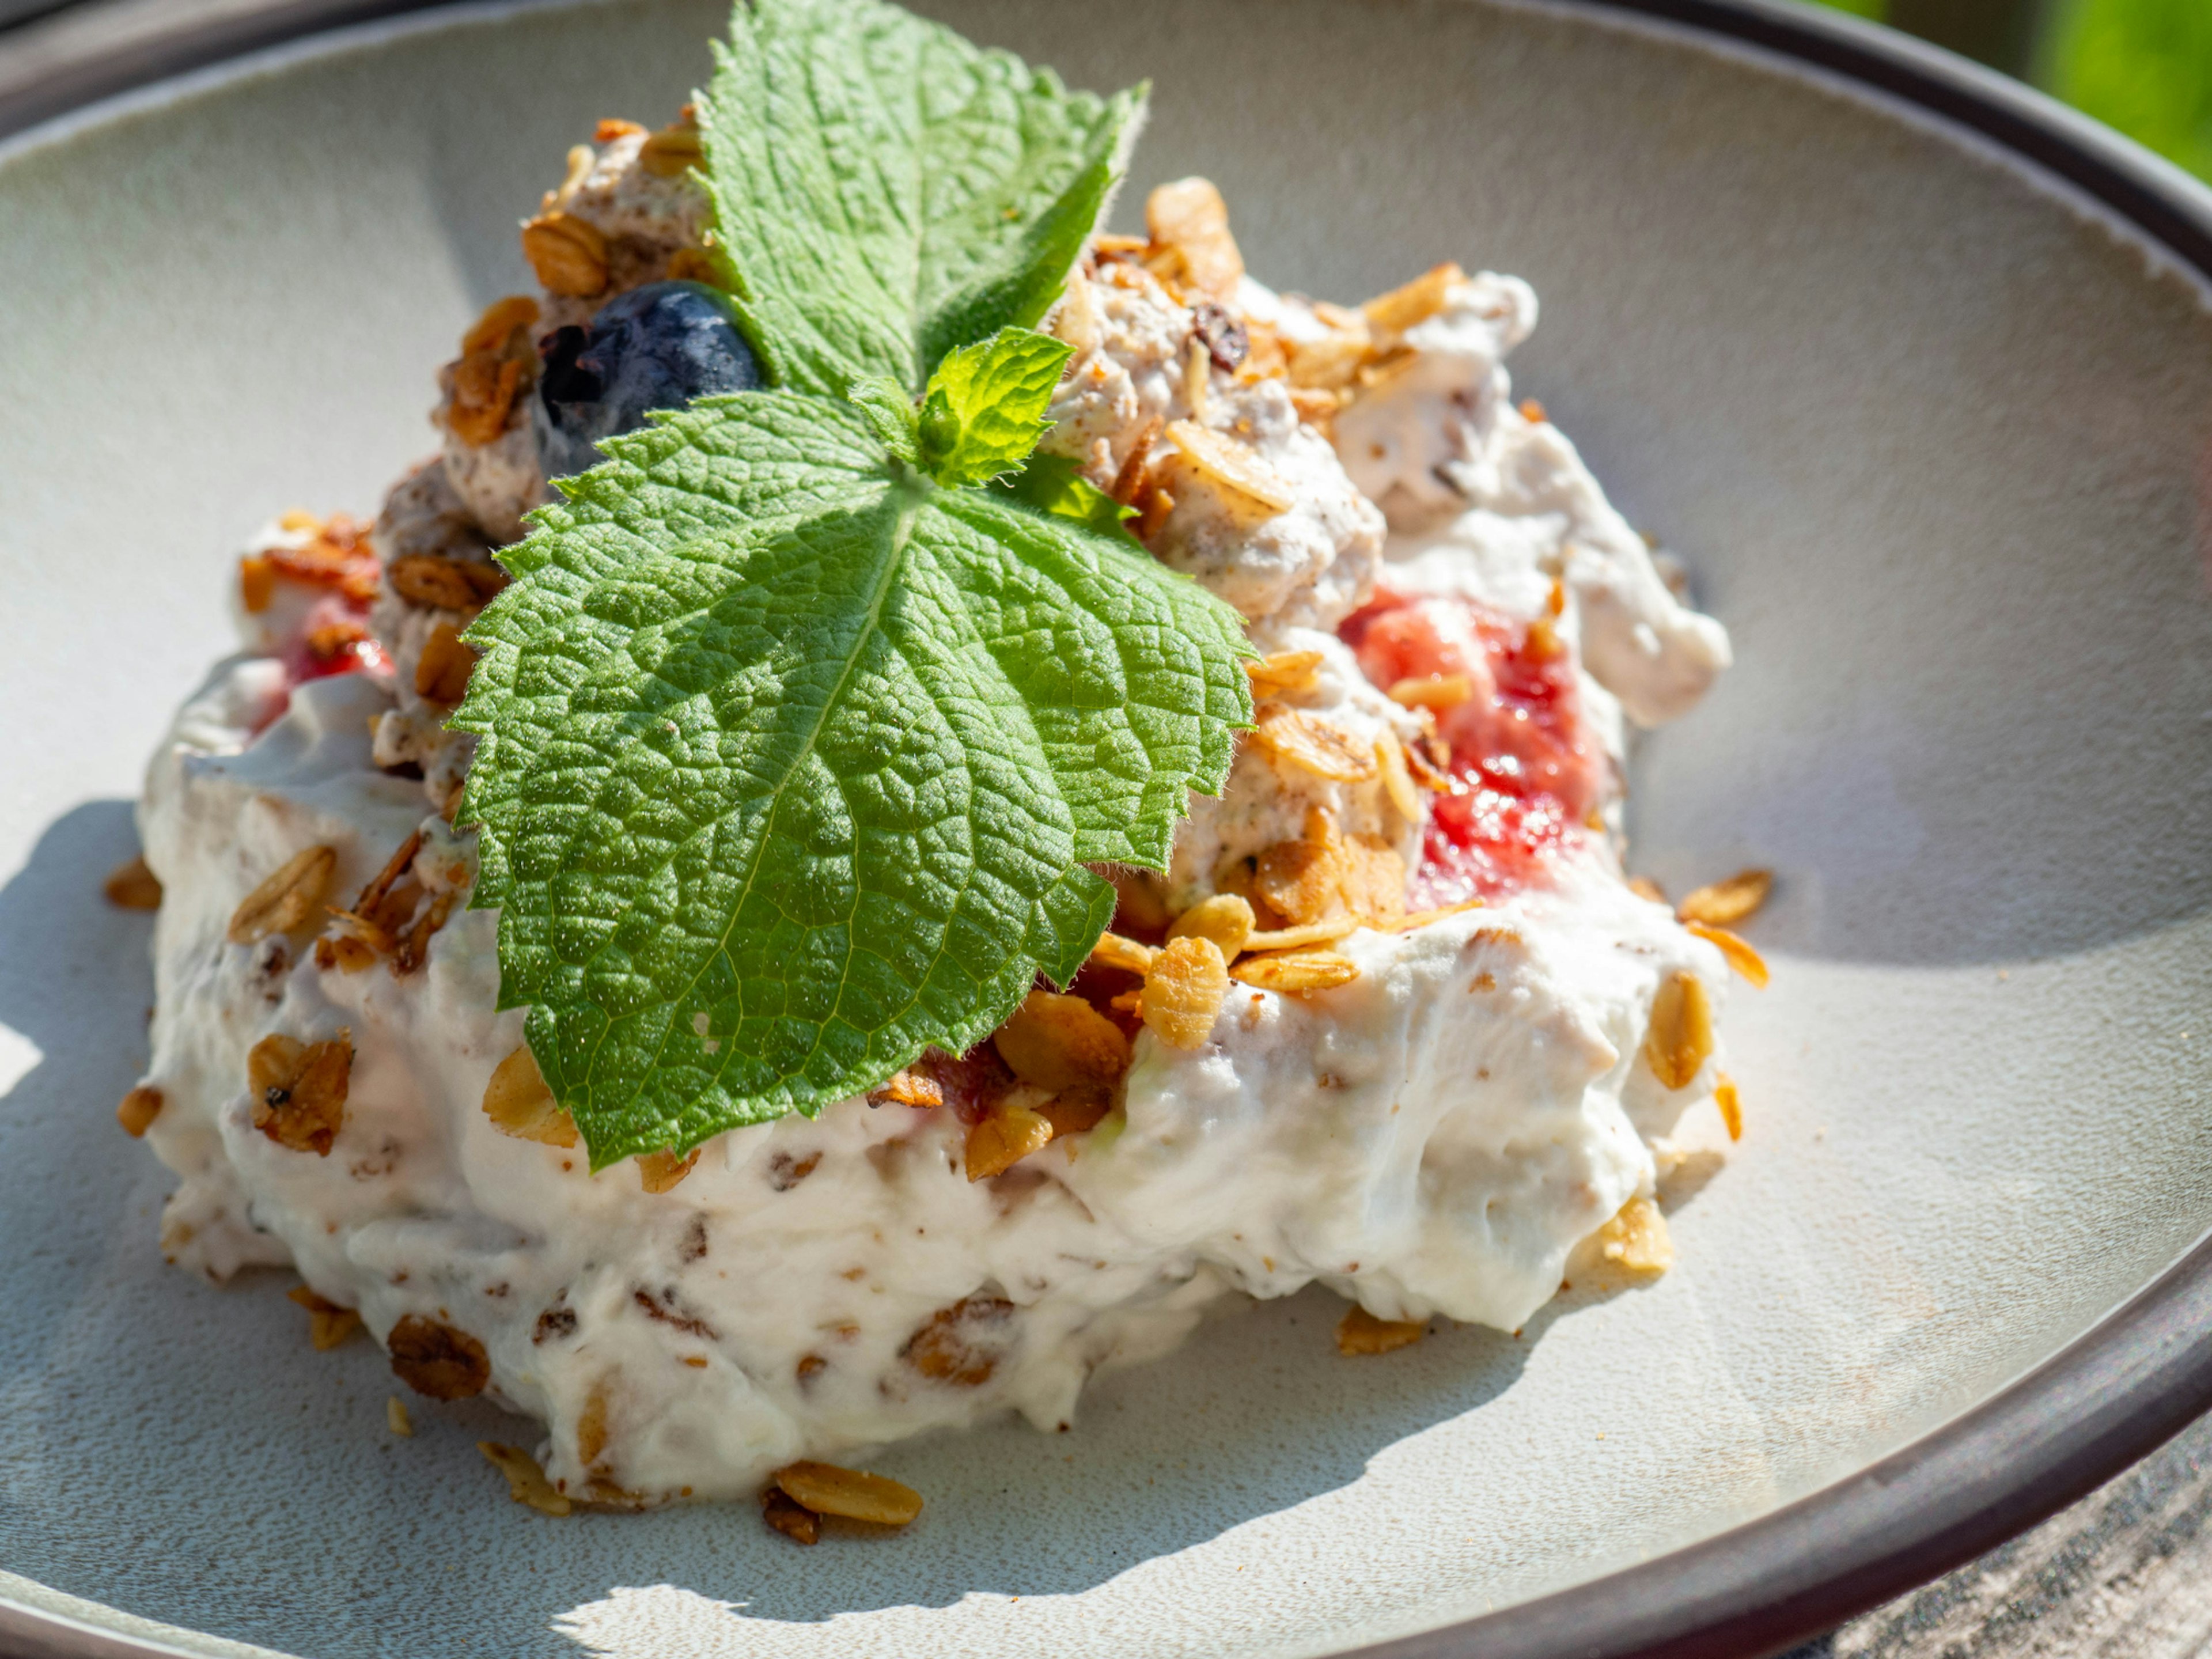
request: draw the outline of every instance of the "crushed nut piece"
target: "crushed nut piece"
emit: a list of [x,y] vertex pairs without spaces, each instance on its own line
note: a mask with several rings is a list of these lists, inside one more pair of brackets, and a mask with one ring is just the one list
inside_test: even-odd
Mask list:
[[922,1510],[922,1498],[910,1488],[882,1476],[811,1461],[800,1461],[777,1471],[773,1478],[779,1487],[794,1501],[815,1513],[896,1527],[909,1523]]
[[445,707],[455,707],[464,699],[477,659],[475,649],[462,640],[459,630],[449,622],[440,621],[428,636],[415,669],[414,687],[418,696]]
[[477,1448],[508,1481],[512,1500],[549,1516],[566,1516],[572,1513],[571,1500],[555,1489],[535,1459],[520,1448],[498,1443],[479,1442]]
[[1050,1124],[1054,1139],[1092,1130],[1114,1109],[1110,1095],[1104,1090],[1078,1088],[1065,1091],[1035,1109]]
[[392,1434],[403,1437],[412,1437],[414,1432],[410,1414],[404,1401],[399,1396],[388,1396],[386,1405],[386,1421],[388,1429]]
[[1245,665],[1255,701],[1274,696],[1300,693],[1312,688],[1325,655],[1316,649],[1273,653],[1262,659],[1248,660]]
[[1179,494],[1209,484],[1224,507],[1242,520],[1257,523],[1288,511],[1295,505],[1295,495],[1279,475],[1246,445],[1194,422],[1179,420],[1168,424],[1164,434],[1176,449],[1154,469],[1167,489]]
[[698,1162],[702,1147],[695,1147],[680,1159],[670,1150],[663,1150],[640,1155],[635,1158],[643,1190],[649,1194],[659,1194],[670,1191],[683,1181]]
[[1718,1075],[1713,1098],[1732,1142],[1741,1139],[1743,1122],[1739,1091],[1732,1078],[1723,1073]]
[[1033,989],[1015,1012],[994,1035],[992,1045],[1017,1078],[1052,1092],[1085,1085],[1111,1088],[1128,1068],[1130,1044],[1120,1028],[1081,998]]
[[162,886],[141,855],[112,871],[103,884],[103,891],[108,902],[121,908],[149,911],[159,908],[162,896]]
[[1160,256],[1155,271],[1219,303],[1233,302],[1245,265],[1229,228],[1226,204],[1217,187],[1203,178],[1194,177],[1155,187],[1147,200],[1146,217],[1152,249]]
[[1465,281],[1464,273],[1455,263],[1446,263],[1434,267],[1401,287],[1366,301],[1361,307],[1371,327],[1379,332],[1399,334],[1445,309],[1452,287]]
[[572,1116],[561,1108],[544,1078],[532,1052],[526,1044],[517,1048],[495,1067],[482,1099],[483,1112],[501,1133],[567,1150],[578,1145],[579,1134]]
[[1326,781],[1347,783],[1370,781],[1378,775],[1379,766],[1374,745],[1347,726],[1328,717],[1272,702],[1262,703],[1255,711],[1255,724],[1249,738],[1281,763]]
[[601,145],[609,144],[623,137],[646,131],[642,124],[622,118],[602,118],[595,124],[593,143]]
[[472,1335],[451,1325],[409,1314],[394,1324],[386,1342],[392,1371],[415,1391],[434,1399],[451,1401],[480,1395],[490,1380],[490,1364],[484,1346]]
[[1691,1083],[1713,1050],[1711,1003],[1701,981],[1687,971],[1676,971],[1661,984],[1655,998],[1643,1053],[1655,1074],[1668,1089],[1682,1089]]
[[1455,708],[1469,701],[1474,694],[1473,682],[1468,674],[1414,676],[1396,680],[1387,691],[1390,699],[1403,707],[1441,710]]
[[1157,948],[1110,932],[1103,934],[1092,949],[1089,960],[1104,966],[1139,974],[1147,971],[1158,953]]
[[820,1538],[820,1517],[794,1501],[779,1487],[771,1486],[762,1493],[764,1522],[770,1527],[802,1545],[813,1546]]
[[1356,963],[1341,954],[1322,951],[1289,951],[1241,958],[1231,973],[1235,979],[1261,989],[1287,993],[1304,993],[1331,989],[1358,978],[1359,970]]
[[1188,909],[1172,923],[1168,931],[1169,941],[1190,935],[1212,939],[1225,961],[1234,961],[1254,931],[1255,917],[1249,901],[1238,895],[1218,892]]
[[162,1110],[165,1102],[161,1090],[141,1085],[132,1089],[124,1096],[117,1109],[117,1117],[125,1132],[135,1139],[143,1137]]
[[1050,1143],[1054,1134],[1053,1121],[1040,1113],[1012,1102],[1000,1101],[969,1128],[965,1140],[963,1162],[967,1179],[971,1182],[995,1176]]
[[1748,918],[1762,907],[1771,892],[1773,878],[1771,872],[1762,869],[1746,869],[1723,880],[1698,888],[1685,896],[1676,912],[1682,921],[1700,922],[1713,927],[1730,927]]
[[[1159,1041],[1178,1048],[1194,1051],[1207,1042],[1226,994],[1228,977],[1225,954],[1212,938],[1197,933],[1171,938],[1146,976],[1141,1012],[1146,1026]],[[1241,932],[1249,937],[1249,923]]]
[[306,1045],[286,1035],[272,1033],[258,1042],[248,1054],[248,1079],[253,1099],[252,1122],[267,1138],[289,1149],[327,1157],[343,1121],[352,1058],[349,1030],[342,1030],[336,1038]]
[[358,1310],[331,1302],[303,1284],[287,1292],[288,1299],[307,1310],[310,1316],[310,1342],[316,1352],[327,1352],[343,1344],[362,1327]]
[[1372,1355],[1392,1352],[1420,1340],[1427,1333],[1426,1321],[1386,1321],[1378,1318],[1357,1304],[1348,1310],[1336,1328],[1335,1340],[1340,1353],[1354,1356]]
[[1676,1257],[1664,1217],[1650,1199],[1633,1197],[1600,1231],[1602,1257],[1633,1274],[1662,1274],[1673,1265]]
[[232,945],[251,945],[272,933],[291,932],[306,923],[324,896],[336,866],[337,852],[326,845],[304,848],[271,874],[242,900],[230,919],[226,937]]
[[1762,957],[1747,941],[1725,929],[1692,920],[1685,923],[1686,930],[1717,946],[1733,969],[1756,988],[1764,988],[1770,983],[1771,973]]
[[938,1081],[921,1071],[908,1069],[896,1073],[866,1095],[867,1103],[873,1107],[890,1103],[923,1110],[945,1104],[945,1092]]
[[914,1370],[930,1380],[970,1387],[979,1386],[991,1378],[999,1358],[1012,1339],[1013,1304],[1000,1297],[969,1297],[938,1311],[919,1328],[901,1350],[901,1358]]
[[524,226],[521,235],[523,251],[542,284],[551,294],[586,298],[601,293],[607,286],[609,273],[606,240],[595,226],[576,216],[558,210],[539,216]]

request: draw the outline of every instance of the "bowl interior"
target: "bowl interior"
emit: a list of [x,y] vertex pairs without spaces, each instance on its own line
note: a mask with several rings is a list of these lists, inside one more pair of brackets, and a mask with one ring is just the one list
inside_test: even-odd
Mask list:
[[1649,1290],[1565,1295],[1516,1336],[1462,1328],[1382,1361],[1336,1356],[1332,1299],[1310,1294],[1211,1324],[1177,1359],[1101,1380],[1068,1436],[1005,1426],[882,1455],[932,1505],[906,1535],[797,1552],[741,1508],[550,1522],[513,1505],[470,1443],[520,1432],[487,1408],[417,1407],[411,1441],[384,1430],[391,1379],[367,1344],[315,1356],[272,1274],[218,1292],[161,1265],[154,1219],[166,1181],[109,1116],[143,1059],[146,927],[100,904],[99,878],[133,850],[128,797],[167,710],[223,645],[228,553],[263,516],[292,505],[362,511],[429,440],[432,373],[479,306],[526,281],[513,228],[598,115],[660,118],[704,76],[718,4],[652,1],[461,14],[289,55],[1,152],[0,567],[0,1591],[212,1650],[370,1654],[1315,1653],[1465,1617],[1705,1536],[1865,1465],[2055,1352],[2212,1224],[2212,319],[2200,289],[2147,250],[1978,147],[1768,62],[1590,13],[1439,0],[1135,0],[1106,9],[970,0],[926,8],[1094,88],[1152,76],[1155,108],[1119,216],[1158,179],[1201,171],[1221,183],[1255,275],[1349,301],[1449,257],[1529,277],[1545,320],[1513,365],[1635,520],[1682,551],[1740,659],[1711,702],[1640,755],[1634,864],[1675,890],[1750,863],[1779,871],[1778,899],[1753,928],[1776,983],[1733,1000],[1725,1030],[1750,1120],[1741,1146],[1700,1155],[1671,1194],[1681,1266]]

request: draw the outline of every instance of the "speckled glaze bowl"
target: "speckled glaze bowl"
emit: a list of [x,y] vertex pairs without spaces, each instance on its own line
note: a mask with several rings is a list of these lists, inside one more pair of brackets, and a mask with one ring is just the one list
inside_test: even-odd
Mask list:
[[1931,52],[1778,6],[1650,0],[1640,9],[1399,0],[1133,0],[1106,8],[958,0],[927,8],[1094,87],[1155,78],[1155,112],[1124,210],[1157,179],[1202,170],[1224,186],[1252,268],[1280,284],[1352,300],[1446,257],[1532,279],[1544,323],[1513,365],[1636,520],[1683,551],[1741,659],[1711,702],[1639,756],[1635,862],[1674,888],[1753,862],[1779,871],[1778,898],[1754,926],[1776,982],[1729,1015],[1749,1131],[1669,1189],[1681,1266],[1648,1290],[1567,1294],[1516,1336],[1460,1328],[1382,1361],[1338,1357],[1329,1298],[1309,1294],[1210,1324],[1176,1359],[1102,1380],[1065,1437],[1009,1425],[894,1449],[878,1462],[931,1500],[907,1534],[799,1551],[743,1507],[549,1521],[514,1505],[471,1443],[527,1432],[483,1407],[416,1407],[411,1440],[384,1426],[392,1380],[368,1344],[315,1355],[276,1274],[217,1291],[161,1266],[154,1232],[165,1179],[109,1113],[142,1060],[146,923],[100,902],[100,878],[133,851],[129,798],[167,710],[223,643],[227,555],[263,515],[295,504],[361,511],[430,440],[431,372],[477,308],[525,280],[513,228],[595,116],[664,114],[704,76],[718,0],[458,9],[361,23],[386,3],[186,7],[121,36],[0,44],[0,126],[338,20],[355,25],[79,108],[0,149],[0,1651],[25,1654],[1003,1656],[1754,1653],[1788,1641],[2025,1526],[2212,1403],[2212,197],[2111,136]]

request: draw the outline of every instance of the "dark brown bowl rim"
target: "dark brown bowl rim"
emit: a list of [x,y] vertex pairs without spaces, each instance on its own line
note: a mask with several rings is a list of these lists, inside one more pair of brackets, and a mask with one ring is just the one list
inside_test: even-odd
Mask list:
[[[1746,1524],[1658,1559],[1476,1619],[1341,1655],[1346,1659],[1754,1659],[1795,1645],[1986,1552],[2094,1490],[2212,1408],[2212,1234],[2136,1294],[2052,1357],[1972,1409],[1855,1474]],[[1965,128],[2073,186],[2212,283],[2212,190],[2106,128],[2008,79],[1898,33],[1783,0],[1549,0],[1562,9],[1651,19],[1805,65]],[[98,101],[250,53],[358,24],[453,6],[457,0],[237,0],[192,9],[162,0],[93,0],[0,31],[0,142]],[[134,1659],[186,1651],[0,1600],[0,1653],[10,1659]]]

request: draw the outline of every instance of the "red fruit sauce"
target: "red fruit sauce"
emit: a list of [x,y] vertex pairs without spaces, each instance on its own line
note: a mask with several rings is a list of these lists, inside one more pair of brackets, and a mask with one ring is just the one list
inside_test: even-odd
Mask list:
[[1468,700],[1435,711],[1438,737],[1447,747],[1450,793],[1434,795],[1420,863],[1410,881],[1408,903],[1418,908],[1489,896],[1547,880],[1550,859],[1585,836],[1584,818],[1597,799],[1605,759],[1582,721],[1572,659],[1548,622],[1520,622],[1476,601],[1459,597],[1404,596],[1380,588],[1372,600],[1339,629],[1371,682],[1386,691],[1403,681],[1466,676],[1473,690]]

